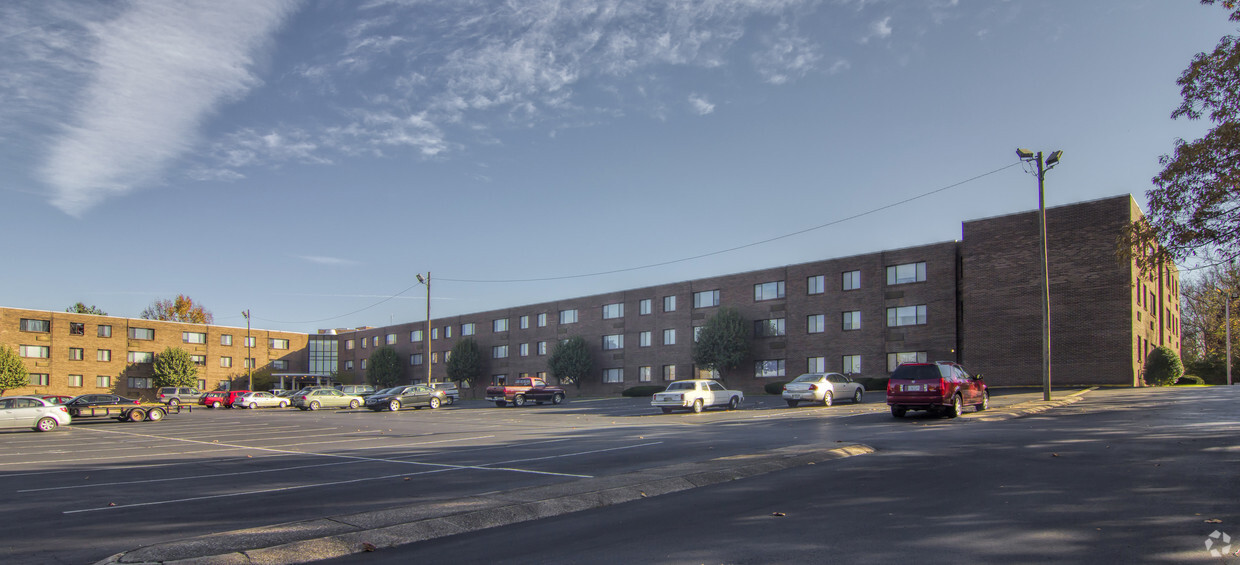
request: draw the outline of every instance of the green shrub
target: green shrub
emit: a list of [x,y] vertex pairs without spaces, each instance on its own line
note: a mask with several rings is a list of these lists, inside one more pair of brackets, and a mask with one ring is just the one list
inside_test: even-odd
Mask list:
[[636,386],[628,388],[622,391],[622,395],[626,397],[652,397],[655,393],[662,392],[666,387],[659,386],[644,385],[642,386]]
[[766,383],[764,387],[764,391],[768,394],[775,395],[782,395],[783,387],[789,381],[778,381]]
[[1204,380],[1199,377],[1191,375],[1184,375],[1179,378],[1175,383],[1177,385],[1203,385],[1205,384]]
[[1169,386],[1174,384],[1184,373],[1183,365],[1177,353],[1168,347],[1161,346],[1154,349],[1146,359],[1144,380],[1148,384],[1159,386]]

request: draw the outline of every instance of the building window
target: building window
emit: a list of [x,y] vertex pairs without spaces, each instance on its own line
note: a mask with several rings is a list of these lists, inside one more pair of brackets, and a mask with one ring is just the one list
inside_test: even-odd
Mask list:
[[527,357],[530,355],[529,344],[527,343],[523,343],[519,345],[519,355],[522,357]]
[[623,349],[623,334],[616,334],[614,335],[604,335],[602,338],[602,350],[614,350]]
[[275,370],[287,370],[288,364],[286,360],[272,360],[272,368]]
[[69,360],[77,360],[79,361],[84,359],[84,348],[74,348],[70,347],[68,351],[69,355],[68,356]]
[[233,336],[228,334],[224,334],[220,336],[220,346],[231,346],[233,343]]
[[351,339],[345,341],[345,349],[348,350],[353,350],[355,347],[355,340]]
[[492,349],[492,357],[496,359],[508,358],[508,346],[504,345],[499,346],[494,346]]
[[153,352],[142,352],[130,351],[127,355],[127,362],[132,363],[152,363],[154,355]]
[[541,313],[537,315],[537,323],[538,327],[547,327],[547,313]]
[[418,366],[423,364],[423,354],[410,354],[410,365],[414,366]]
[[30,373],[28,376],[28,381],[30,386],[49,386],[50,382],[50,376],[46,373]]
[[20,331],[31,332],[46,333],[50,332],[50,320],[24,319],[20,319],[19,325]]
[[776,337],[786,335],[785,326],[785,319],[780,318],[778,319],[756,320],[754,323],[754,333],[755,337]]
[[926,324],[926,306],[923,305],[887,308],[887,327],[895,327]]
[[[386,345],[395,345],[397,340],[396,334],[387,334],[385,337],[385,341]],[[284,341],[287,343],[287,340]]]
[[857,330],[861,329],[860,311],[850,311],[842,313],[843,321],[842,329],[846,331]]
[[104,362],[111,362],[111,350],[103,349],[97,349],[97,361]]
[[251,336],[244,338],[244,346],[248,348],[252,348],[256,347],[256,337]]
[[611,368],[603,370],[603,383],[623,383],[624,381],[622,368]]
[[809,357],[807,364],[807,372],[812,373],[826,373],[825,357]]
[[859,374],[862,372],[861,359],[861,355],[846,355],[842,357],[842,372],[845,374]]
[[663,312],[672,312],[676,310],[676,296],[664,296],[663,303]]
[[644,331],[639,333],[639,347],[650,347],[652,343],[652,331]]
[[97,328],[97,337],[110,338],[112,335],[112,325],[99,325]]
[[410,332],[410,343],[418,343],[422,342],[424,338],[424,334],[422,330],[415,330]]
[[206,344],[207,334],[203,332],[191,332],[185,331],[182,336],[183,343],[192,344]]
[[693,326],[693,342],[696,343],[699,341],[699,337],[703,327],[701,326]]
[[676,329],[665,329],[663,332],[663,345],[674,345],[676,342]]
[[529,315],[524,315],[519,317],[519,329],[529,329]]
[[476,331],[476,323],[466,323],[461,325],[461,336],[470,336],[475,335]]
[[68,386],[74,388],[79,388],[83,386],[83,375],[68,375]]
[[48,358],[50,350],[48,346],[19,345],[19,356],[26,358]]
[[652,299],[642,299],[639,303],[639,315],[648,315],[652,313]]
[[129,339],[140,340],[154,340],[154,330],[149,328],[136,328],[130,327],[128,334]]
[[221,368],[232,368],[232,358],[228,356],[221,356],[219,359],[219,364]]
[[622,318],[624,315],[623,303],[617,303],[615,304],[610,304],[602,306],[603,314],[603,319],[609,319]]
[[720,290],[711,290],[694,293],[694,308],[717,307],[720,303]]
[[818,294],[823,294],[825,291],[825,275],[819,275],[815,276],[807,277],[807,294],[811,295]]
[[663,377],[664,381],[672,381],[676,380],[676,365],[663,365],[662,368]]
[[447,340],[448,339],[452,338],[452,326],[445,326],[444,329],[444,336]]
[[493,320],[493,333],[500,333],[509,331],[509,319],[505,318],[503,319],[499,319]]
[[562,310],[559,314],[559,324],[568,324],[577,323],[578,319],[578,313],[576,309],[572,309],[568,310]]
[[537,353],[539,356],[543,356],[547,355],[547,341],[541,341],[537,343]]
[[651,382],[652,378],[652,371],[650,366],[639,366],[639,382]]
[[152,378],[136,377],[129,377],[127,380],[127,385],[129,389],[148,389],[152,388]]
[[755,378],[766,378],[781,377],[785,376],[785,360],[780,359],[774,360],[760,360],[755,362]]
[[825,315],[811,315],[807,317],[807,333],[823,333],[825,330]]
[[855,270],[842,273],[842,289],[845,291],[860,289],[861,285],[861,270]]
[[371,343],[373,347],[378,348],[379,346],[379,342],[380,336],[376,335],[371,337]]
[[191,361],[194,365],[201,366],[205,366],[206,362],[206,355],[191,355]]
[[431,329],[431,340],[435,340],[439,339],[439,328],[436,327]]
[[778,299],[783,299],[785,296],[785,281],[773,281],[754,285],[754,297],[755,301],[762,301]]
[[893,372],[901,363],[926,363],[928,358],[927,352],[922,351],[918,352],[904,352],[888,353],[887,358],[888,372]]
[[108,389],[112,387],[112,377],[108,376],[96,376],[96,388]]
[[894,285],[926,281],[926,262],[917,262],[891,266],[886,267],[887,285]]
[[346,371],[350,371],[353,370],[354,366],[354,362],[351,360],[346,360],[345,363],[344,367]]
[[197,379],[198,386],[199,390],[205,390],[206,388],[206,379]]
[[85,324],[77,322],[69,322],[69,331],[70,335],[84,335],[85,331]]

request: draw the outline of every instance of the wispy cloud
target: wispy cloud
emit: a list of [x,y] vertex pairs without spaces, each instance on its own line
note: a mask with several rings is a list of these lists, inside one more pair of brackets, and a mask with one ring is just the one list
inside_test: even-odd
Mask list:
[[869,33],[861,39],[861,43],[867,43],[872,39],[886,39],[890,37],[893,31],[890,23],[891,17],[889,16],[871,23],[869,29]]
[[356,261],[342,258],[323,256],[297,255],[296,258],[309,262],[322,265],[339,266],[353,266],[359,263]]
[[705,115],[713,113],[715,109],[715,105],[711,103],[705,98],[696,94],[692,94],[687,98],[693,110],[699,115]]

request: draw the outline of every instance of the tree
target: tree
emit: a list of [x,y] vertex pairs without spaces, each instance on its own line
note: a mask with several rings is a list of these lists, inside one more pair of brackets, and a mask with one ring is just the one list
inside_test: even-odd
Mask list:
[[29,375],[25,364],[14,350],[6,345],[0,345],[0,396],[10,389],[23,388],[29,386]]
[[190,297],[178,294],[175,300],[157,300],[141,312],[140,318],[144,319],[205,324],[213,323],[213,314],[200,305],[196,305]]
[[735,308],[723,307],[718,310],[700,329],[693,347],[692,357],[695,364],[700,368],[718,372],[722,378],[727,370],[735,369],[749,354],[750,337],[748,323]]
[[82,302],[78,302],[65,310],[67,312],[72,313],[96,315],[102,316],[106,316],[109,314],[93,305],[88,307]]
[[189,353],[183,349],[168,347],[153,359],[153,383],[155,387],[193,387],[197,385],[196,377],[197,369]]
[[[1144,272],[1150,272],[1172,261],[1210,252],[1225,257],[1240,256],[1240,95],[1240,41],[1234,36],[1224,36],[1211,53],[1198,53],[1178,80],[1184,102],[1171,114],[1172,119],[1183,117],[1194,120],[1207,116],[1216,125],[1203,138],[1190,142],[1176,139],[1173,155],[1164,155],[1159,159],[1163,169],[1152,181],[1157,187],[1147,192],[1149,212],[1146,217],[1129,225],[1120,243],[1121,256],[1133,258]],[[1233,0],[1202,0],[1202,5],[1218,4],[1231,11],[1230,21],[1240,21],[1240,3]]]
[[547,362],[548,369],[552,376],[556,378],[561,385],[568,384],[574,384],[580,389],[582,378],[591,373],[593,369],[593,359],[588,347],[584,338],[577,336],[558,342]]
[[[1227,267],[1205,270],[1192,279],[1182,281],[1180,287],[1181,305],[1182,361],[1188,374],[1197,376],[1212,384],[1222,384],[1226,382],[1226,311],[1227,291],[1240,291],[1240,264],[1233,264]],[[1233,351],[1240,351],[1240,300],[1232,300],[1231,306],[1232,342]]]
[[464,388],[463,382],[475,379],[481,375],[483,359],[479,347],[474,339],[468,337],[462,339],[454,344],[446,361],[446,371],[449,379]]
[[374,351],[370,356],[366,370],[367,381],[379,388],[389,388],[398,384],[402,376],[402,364],[399,356],[394,348],[386,346]]
[[1179,357],[1173,349],[1165,346],[1159,346],[1152,351],[1147,358],[1144,370],[1144,379],[1146,383],[1161,386],[1173,385],[1183,374],[1183,366]]

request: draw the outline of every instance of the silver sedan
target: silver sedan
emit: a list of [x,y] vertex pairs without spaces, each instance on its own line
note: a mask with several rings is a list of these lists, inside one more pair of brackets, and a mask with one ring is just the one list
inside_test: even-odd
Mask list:
[[807,373],[799,376],[792,381],[784,385],[782,395],[789,407],[796,407],[799,402],[821,402],[826,406],[831,406],[835,399],[843,398],[850,399],[855,403],[861,403],[863,399],[864,387],[847,376],[835,373]]
[[245,408],[274,407],[284,408],[288,407],[290,403],[289,399],[275,395],[269,392],[257,391],[259,392],[249,392],[238,396],[234,401],[234,406]]
[[71,418],[66,407],[62,405],[58,405],[41,398],[29,396],[0,397],[0,428],[20,428],[27,427],[39,431],[50,431],[55,429],[60,425],[70,424]]

